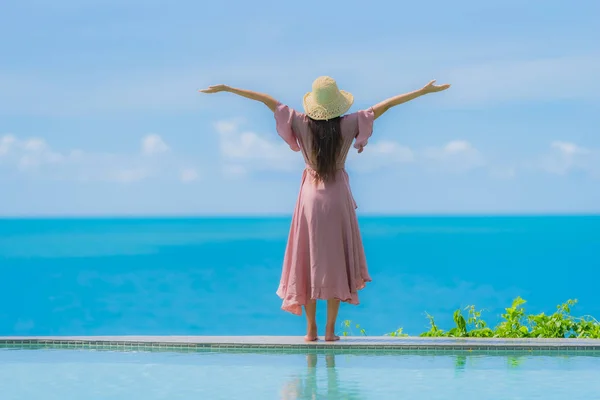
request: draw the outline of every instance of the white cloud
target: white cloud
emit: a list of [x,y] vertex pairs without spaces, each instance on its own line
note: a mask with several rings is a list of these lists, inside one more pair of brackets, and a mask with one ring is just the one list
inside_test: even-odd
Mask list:
[[16,139],[13,135],[6,135],[0,138],[0,156],[7,154],[10,150]]
[[226,121],[218,121],[215,123],[215,127],[217,131],[221,134],[230,134],[235,133],[238,127],[244,121],[240,118],[236,119],[234,119]]
[[185,168],[180,171],[180,180],[185,183],[187,183],[195,181],[199,178],[199,175],[196,169],[192,168]]
[[541,168],[547,172],[559,175],[565,175],[571,172],[577,171],[587,173],[595,177],[600,177],[600,150],[586,148],[570,142],[560,141],[553,141],[550,145],[550,149],[549,153],[543,156],[540,162]]
[[221,157],[225,163],[223,171],[227,176],[240,176],[242,170],[246,173],[252,170],[268,170],[291,171],[296,170],[303,165],[302,157],[299,153],[293,152],[283,140],[274,134],[274,139],[270,139],[251,131],[243,131],[239,129],[239,120],[221,121],[214,124],[219,136]]
[[142,139],[142,153],[146,155],[153,155],[167,152],[171,149],[169,147],[158,134],[152,134],[148,135]]
[[580,154],[589,154],[591,150],[584,148],[572,143],[560,141],[555,141],[551,143],[551,147],[558,150],[565,156],[570,157]]
[[483,166],[485,162],[484,158],[480,151],[474,147],[471,143],[463,140],[456,140],[448,143],[444,146],[440,148],[428,148],[423,153],[423,159],[427,166],[450,172],[462,172],[474,169]]
[[79,149],[75,149],[62,152],[55,150],[42,138],[31,138],[21,139],[13,135],[0,136],[0,167],[15,168],[17,172],[48,179],[84,181],[100,181],[124,183],[130,183],[158,176],[162,174],[176,176],[183,182],[189,182],[199,178],[196,170],[189,167],[182,169],[176,165],[177,161],[172,158],[147,157],[169,151],[169,146],[157,135],[148,135],[141,140],[141,151],[131,153],[113,153],[87,152]]
[[367,154],[373,154],[373,156],[381,157],[382,156],[388,157],[392,161],[404,163],[413,162],[415,157],[412,150],[408,147],[404,146],[392,141],[379,141],[369,146]]
[[[359,171],[366,172],[385,167],[416,163],[425,168],[452,172],[464,172],[485,165],[484,157],[471,143],[461,140],[452,141],[440,148],[429,148],[422,151],[417,151],[394,141],[384,140],[377,142],[370,142],[362,153],[358,154],[352,147],[347,160],[349,168]],[[220,153],[224,163],[223,172],[226,176],[239,177],[256,170],[298,171],[304,164],[300,153],[292,152],[283,140],[273,134],[274,140],[250,131],[240,131],[239,122],[231,121],[220,121],[214,124],[220,138]]]
[[240,178],[245,177],[248,173],[248,171],[244,166],[232,164],[226,164],[223,168],[223,173],[226,177],[231,178]]
[[393,141],[382,141],[369,143],[360,154],[352,147],[348,156],[348,161],[352,169],[365,172],[375,170],[383,167],[390,166],[394,167],[400,164],[407,164],[415,161],[415,154],[413,150],[408,147]]
[[32,138],[20,140],[13,135],[5,135],[0,138],[0,162],[16,165],[19,169],[26,170],[34,169],[42,165],[49,164],[56,164],[67,161],[68,157],[52,150],[48,144],[43,139],[37,138]]
[[453,141],[451,142],[450,142],[444,147],[443,152],[445,154],[453,154],[462,153],[468,151],[472,148],[471,144],[465,141]]
[[[241,119],[226,121],[220,121],[214,124],[215,128],[220,135],[220,152],[225,165],[223,171],[228,177],[238,177],[243,176],[254,170],[298,171],[303,167],[304,162],[300,153],[291,151],[288,145],[273,132],[273,140],[251,131],[243,131],[239,129]],[[411,163],[415,157],[411,149],[392,141],[381,141],[369,144],[361,154],[357,153],[355,149],[351,148],[348,160],[356,170],[370,171],[394,163]]]
[[509,166],[511,167],[492,167],[490,170],[490,176],[496,179],[507,180],[511,179],[515,177],[517,173],[517,168],[513,166]]
[[[515,179],[520,168],[527,167],[527,163],[498,164],[489,162],[479,149],[467,140],[453,140],[440,147],[430,147],[423,149],[413,149],[394,141],[383,140],[376,142],[370,142],[362,154],[358,154],[352,147],[348,156],[347,164],[348,168],[360,172],[368,172],[384,168],[400,168],[404,165],[412,165],[430,172],[443,173],[465,173],[484,167],[491,178],[504,180]],[[222,172],[226,177],[239,178],[258,170],[269,170],[289,172],[301,170],[304,164],[300,153],[293,152],[274,132],[271,139],[251,131],[240,131],[238,121],[220,121],[214,125],[220,136],[220,151],[223,164]],[[555,140],[551,145],[551,151],[536,165],[549,173],[564,174],[573,171],[582,171],[600,177],[600,151],[586,148],[573,143]]]

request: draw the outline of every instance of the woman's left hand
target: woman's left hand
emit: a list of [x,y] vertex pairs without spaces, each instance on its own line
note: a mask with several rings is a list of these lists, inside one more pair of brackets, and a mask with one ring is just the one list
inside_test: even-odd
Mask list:
[[211,94],[211,93],[215,93],[225,91],[226,91],[230,88],[228,86],[223,84],[218,84],[220,85],[216,85],[210,86],[206,89],[199,90],[199,92]]
[[428,93],[433,93],[442,91],[447,89],[451,86],[450,84],[436,85],[435,86],[436,80],[431,80],[427,85],[422,88],[423,92]]

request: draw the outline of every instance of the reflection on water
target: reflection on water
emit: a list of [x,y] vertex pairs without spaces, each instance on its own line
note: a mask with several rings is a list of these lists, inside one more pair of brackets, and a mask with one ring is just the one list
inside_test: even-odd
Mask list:
[[[454,369],[457,374],[463,374],[468,367],[477,369],[477,363],[484,358],[480,356],[475,356],[457,355],[452,357],[454,361]],[[526,358],[527,357],[516,355],[508,355],[504,357],[506,365],[508,370],[518,370],[522,365]]]
[[600,360],[599,352],[571,355],[514,353],[508,354],[464,353],[437,355],[401,352],[345,353],[332,354],[328,351],[303,349],[303,354],[287,353],[235,351],[169,352],[65,350],[0,350],[0,376],[1,400],[89,400],[236,399],[261,400],[274,399],[291,400],[316,399],[347,400],[386,400],[415,399],[432,400],[479,399],[492,400],[525,399],[561,400],[570,399],[598,399]]
[[520,367],[524,360],[524,357],[520,356],[509,356],[508,355],[507,360],[508,367],[514,369]]
[[[315,354],[309,354],[306,356],[307,364],[307,368],[306,372],[296,376],[285,384],[281,392],[281,400],[326,399],[337,399],[354,400],[365,399],[357,389],[348,387],[348,383],[340,384],[340,380],[336,367],[334,354],[319,355]],[[320,358],[322,363],[323,357],[325,362],[325,370],[317,368]]]
[[460,355],[455,357],[455,367],[456,371],[463,371],[465,368],[467,361],[467,357],[465,356]]

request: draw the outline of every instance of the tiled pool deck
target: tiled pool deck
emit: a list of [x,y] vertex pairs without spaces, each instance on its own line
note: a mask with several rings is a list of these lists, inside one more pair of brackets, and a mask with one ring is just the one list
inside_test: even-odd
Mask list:
[[470,352],[492,352],[497,353],[512,352],[575,353],[579,354],[588,353],[600,354],[600,339],[494,339],[472,338],[432,338],[410,337],[342,337],[340,341],[334,342],[319,341],[306,343],[302,337],[276,336],[81,336],[53,336],[35,337],[0,337],[0,349],[81,349],[135,351],[184,351],[188,352],[209,351],[272,351],[297,353],[315,350],[322,350],[347,353],[358,352],[390,352],[427,353]]

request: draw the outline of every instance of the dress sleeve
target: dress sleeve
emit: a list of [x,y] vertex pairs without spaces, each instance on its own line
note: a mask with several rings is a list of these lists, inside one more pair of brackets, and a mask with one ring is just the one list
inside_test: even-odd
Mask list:
[[373,130],[373,125],[375,117],[373,109],[369,108],[370,109],[358,111],[357,115],[358,133],[355,140],[354,146],[357,150],[367,145],[368,141],[372,134]]
[[295,133],[293,129],[294,118],[296,117],[296,112],[284,104],[278,103],[278,104],[275,110],[274,115],[276,122],[276,129],[278,133],[289,146],[293,151],[300,151],[300,147]]

